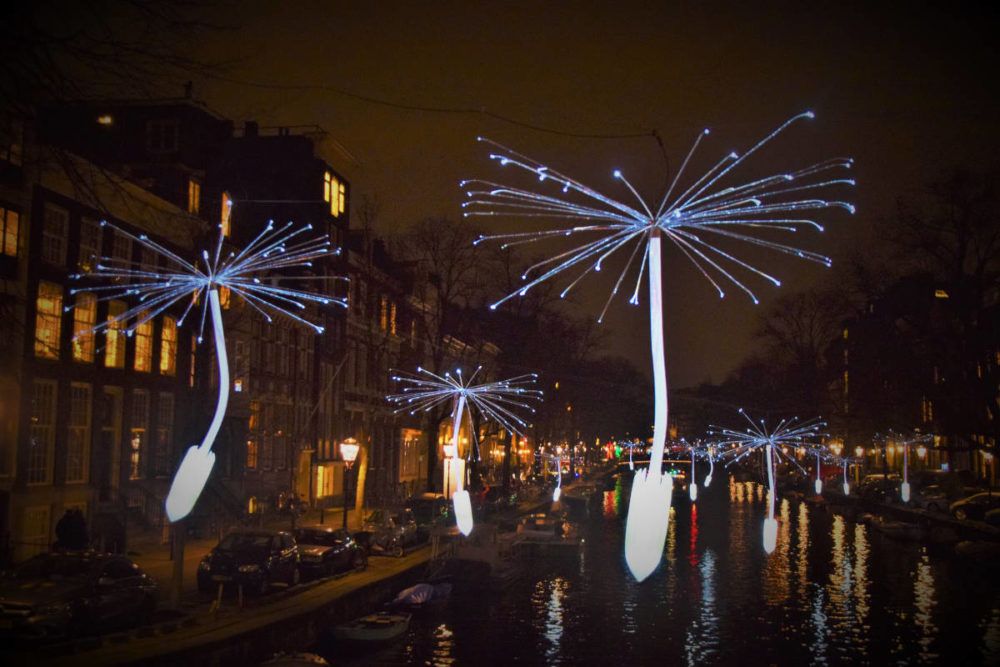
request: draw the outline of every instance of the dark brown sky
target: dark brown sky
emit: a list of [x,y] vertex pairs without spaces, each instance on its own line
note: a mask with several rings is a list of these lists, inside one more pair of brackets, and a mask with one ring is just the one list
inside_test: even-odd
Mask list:
[[[483,108],[536,125],[577,133],[618,134],[659,130],[675,168],[700,128],[712,127],[711,141],[702,144],[702,171],[729,150],[743,148],[786,118],[810,108],[818,118],[789,132],[746,173],[803,165],[845,154],[856,158],[858,215],[824,214],[829,233],[803,238],[803,243],[841,259],[848,250],[873,244],[871,228],[892,211],[895,200],[936,174],[960,164],[980,169],[994,167],[998,135],[996,20],[972,3],[904,3],[871,9],[868,4],[814,3],[416,3],[246,2],[227,18],[242,25],[206,46],[206,54],[241,61],[231,69],[233,78],[263,82],[328,85],[417,106]],[[220,112],[236,119],[254,118],[265,124],[321,124],[358,158],[348,171],[356,194],[377,194],[384,206],[380,227],[389,232],[427,215],[459,216],[460,178],[499,175],[474,139],[480,133],[520,150],[611,194],[618,192],[609,172],[620,167],[649,198],[657,197],[667,174],[657,144],[650,138],[606,140],[565,137],[526,129],[479,115],[396,110],[317,90],[292,91],[204,81],[196,92]],[[668,254],[667,327],[669,376],[675,387],[722,377],[750,351],[757,307],[734,293],[722,301],[681,255]],[[648,332],[645,312],[621,303],[606,319],[616,338],[612,347],[647,367]],[[775,269],[789,291],[830,277],[831,271],[746,250],[740,256]],[[579,310],[594,312],[607,283],[598,279]],[[780,292],[759,285],[764,306]]]

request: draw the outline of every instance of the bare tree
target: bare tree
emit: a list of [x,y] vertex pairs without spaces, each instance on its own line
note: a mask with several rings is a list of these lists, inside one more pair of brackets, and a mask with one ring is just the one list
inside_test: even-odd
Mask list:
[[[460,360],[451,358],[456,354],[476,356],[476,346],[468,345],[460,350],[454,350],[455,341],[474,331],[469,315],[485,303],[489,257],[473,243],[479,233],[476,228],[444,218],[426,218],[416,223],[396,240],[397,255],[415,263],[415,291],[421,306],[417,315],[426,351],[426,367],[433,372],[442,373],[449,369],[445,366]],[[447,409],[442,408],[429,414],[425,423],[425,435],[428,446],[427,468],[429,489],[434,491],[437,465],[437,434],[442,422],[449,414]]]

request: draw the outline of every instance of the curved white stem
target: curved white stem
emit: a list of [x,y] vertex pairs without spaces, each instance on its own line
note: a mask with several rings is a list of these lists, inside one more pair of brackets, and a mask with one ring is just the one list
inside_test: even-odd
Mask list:
[[651,347],[654,381],[654,437],[650,460],[650,469],[661,472],[668,425],[668,404],[664,341],[663,311],[661,265],[661,233],[656,229],[652,234],[649,243],[649,286]]
[[707,449],[708,454],[710,467],[708,475],[705,479],[704,485],[707,489],[711,483],[713,477],[714,471],[714,453],[711,447]]
[[666,540],[673,487],[672,476],[661,473],[667,429],[667,388],[664,347],[661,268],[661,232],[656,228],[650,234],[648,256],[649,270],[650,330],[654,380],[655,403],[654,437],[649,468],[637,471],[634,477],[626,522],[625,547],[626,562],[633,576],[640,582],[655,570],[661,559]]
[[843,486],[844,496],[849,495],[850,490],[850,486],[848,480],[848,463],[845,458],[843,465]]
[[819,495],[822,493],[821,465],[820,455],[817,451],[816,458],[816,477],[814,485],[816,494]]
[[769,554],[773,552],[776,546],[777,534],[777,522],[775,518],[775,504],[776,494],[774,474],[773,455],[773,445],[767,444],[765,449],[766,463],[769,487],[768,512],[768,517],[765,519],[763,531],[763,544],[765,551]]
[[219,375],[219,388],[217,404],[210,426],[200,445],[189,448],[176,473],[165,503],[166,512],[170,521],[175,522],[182,519],[190,513],[204,488],[215,462],[215,456],[211,448],[222,424],[228,404],[230,379],[223,324],[218,290],[213,288],[208,294]]
[[[456,519],[456,524],[462,534],[468,536],[472,531],[474,523],[469,492],[464,487],[464,473],[456,481],[456,489],[452,496]],[[453,436],[452,443],[454,448],[455,458],[459,458],[460,428],[467,397],[460,393],[453,416]]]

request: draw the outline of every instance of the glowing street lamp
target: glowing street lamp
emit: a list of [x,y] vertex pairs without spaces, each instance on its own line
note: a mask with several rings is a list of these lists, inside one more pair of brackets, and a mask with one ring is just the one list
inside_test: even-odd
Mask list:
[[853,212],[855,208],[847,202],[819,199],[813,192],[835,185],[854,185],[853,179],[826,177],[830,171],[851,168],[851,159],[835,159],[722,188],[726,176],[795,121],[815,116],[810,111],[791,118],[740,155],[732,151],[675,197],[679,179],[708,130],[701,131],[658,206],[643,199],[619,169],[611,173],[636,198],[633,204],[611,198],[539,162],[480,137],[496,150],[489,159],[532,175],[537,189],[540,182],[556,186],[556,191],[545,192],[483,180],[461,181],[468,197],[464,216],[546,217],[568,222],[560,229],[482,236],[475,243],[490,239],[503,240],[502,248],[545,240],[593,235],[597,236],[534,264],[522,274],[525,285],[491,305],[491,309],[516,296],[524,296],[534,286],[571,270],[579,271],[559,296],[563,297],[588,274],[600,272],[605,261],[621,249],[627,258],[597,321],[601,322],[638,257],[637,278],[628,303],[638,305],[643,276],[648,264],[650,332],[654,385],[654,435],[649,467],[634,476],[626,526],[625,557],[632,575],[641,582],[657,568],[664,550],[673,485],[671,476],[661,471],[668,428],[667,384],[664,347],[662,253],[664,240],[674,245],[716,289],[720,298],[726,295],[720,284],[732,284],[758,304],[759,300],[739,274],[745,272],[780,286],[780,280],[739,258],[718,242],[739,241],[829,266],[830,258],[759,236],[760,229],[791,232],[810,227],[821,231],[823,227],[809,217],[812,211],[837,207]]
[[343,477],[343,490],[344,502],[343,527],[346,531],[348,523],[347,519],[349,506],[348,493],[348,475],[356,460],[360,450],[360,446],[354,438],[349,438],[339,444],[339,448],[342,460],[344,461],[345,469]]

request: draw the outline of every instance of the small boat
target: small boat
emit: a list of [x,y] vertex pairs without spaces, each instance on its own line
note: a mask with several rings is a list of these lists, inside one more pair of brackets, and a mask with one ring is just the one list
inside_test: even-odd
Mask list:
[[259,667],[330,667],[330,663],[322,657],[316,654],[303,652],[291,652],[287,653],[278,653],[271,658],[259,664]]
[[408,629],[411,618],[409,613],[381,612],[356,619],[348,623],[340,625],[334,627],[333,632],[336,639],[344,641],[365,642],[378,642],[391,640],[401,635]]
[[1000,558],[1000,543],[980,540],[966,540],[958,543],[954,548],[955,553],[961,557],[983,562],[991,563]]
[[926,534],[925,528],[921,525],[899,521],[887,521],[884,520],[872,522],[871,527],[885,534],[888,538],[906,541],[918,541],[923,539]]
[[397,608],[397,606],[415,608],[420,608],[433,602],[446,600],[450,595],[452,588],[450,583],[444,582],[439,584],[421,583],[402,590],[389,605]]

